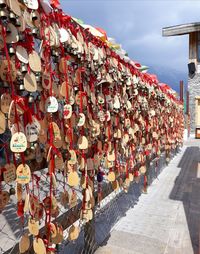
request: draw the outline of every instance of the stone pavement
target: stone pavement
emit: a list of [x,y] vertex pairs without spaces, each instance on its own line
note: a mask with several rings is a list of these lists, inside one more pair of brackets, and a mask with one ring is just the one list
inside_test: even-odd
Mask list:
[[198,168],[198,162],[200,162],[200,152],[199,148],[200,144],[199,140],[191,139],[185,142],[184,146],[181,151],[175,157],[148,189],[148,195],[144,194],[139,198],[139,202],[132,208],[127,211],[126,216],[121,219],[114,227],[107,240],[96,252],[96,254],[117,254],[115,253],[125,254],[199,254],[199,239],[200,217],[200,165]]

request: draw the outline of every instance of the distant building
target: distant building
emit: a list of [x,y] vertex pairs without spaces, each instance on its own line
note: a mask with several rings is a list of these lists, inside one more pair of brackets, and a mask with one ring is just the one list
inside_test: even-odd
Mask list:
[[189,52],[188,73],[188,89],[190,98],[189,99],[189,105],[191,121],[191,131],[193,132],[198,128],[200,127],[200,22],[196,23],[193,23],[174,26],[168,27],[162,29],[163,36],[172,36],[189,35]]

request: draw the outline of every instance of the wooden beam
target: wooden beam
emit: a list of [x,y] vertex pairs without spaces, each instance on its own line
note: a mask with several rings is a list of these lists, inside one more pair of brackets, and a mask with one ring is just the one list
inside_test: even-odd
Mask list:
[[183,35],[192,33],[200,31],[200,22],[196,22],[194,23],[184,24],[175,26],[167,27],[163,28],[162,30],[162,34],[164,37],[171,36]]
[[184,86],[183,81],[180,81],[180,101],[183,102],[184,100],[183,96]]
[[186,114],[189,115],[189,91],[187,91],[186,96]]

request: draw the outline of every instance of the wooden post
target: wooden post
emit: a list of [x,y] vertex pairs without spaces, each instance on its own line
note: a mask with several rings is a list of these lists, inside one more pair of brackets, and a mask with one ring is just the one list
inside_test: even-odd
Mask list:
[[187,91],[186,100],[186,107],[187,121],[188,136],[189,138],[190,136],[190,117],[189,102],[189,91]]
[[183,81],[180,81],[180,101],[184,102],[182,101],[184,101],[183,96],[183,88],[184,86]]

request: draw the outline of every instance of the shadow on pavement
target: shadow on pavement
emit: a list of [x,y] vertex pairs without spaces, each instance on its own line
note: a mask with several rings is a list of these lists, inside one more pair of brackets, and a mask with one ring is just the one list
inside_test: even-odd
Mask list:
[[181,170],[175,181],[175,183],[171,193],[170,194],[170,199],[182,201],[183,203],[185,213],[189,231],[193,249],[194,254],[199,254],[199,240],[200,218],[200,171],[199,173],[199,178],[197,174],[198,162],[200,162],[200,152],[198,146],[193,146],[186,149],[178,166]]

